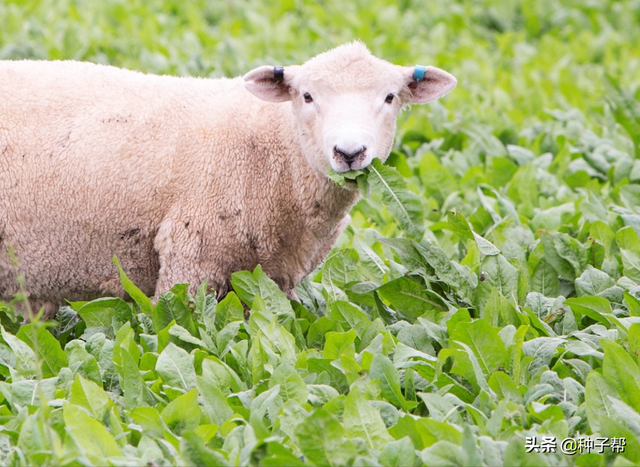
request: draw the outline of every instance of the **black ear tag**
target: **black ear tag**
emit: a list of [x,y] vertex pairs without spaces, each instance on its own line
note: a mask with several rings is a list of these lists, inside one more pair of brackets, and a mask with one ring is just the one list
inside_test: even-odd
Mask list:
[[284,77],[284,67],[274,67],[274,79],[276,82],[280,82],[283,81]]

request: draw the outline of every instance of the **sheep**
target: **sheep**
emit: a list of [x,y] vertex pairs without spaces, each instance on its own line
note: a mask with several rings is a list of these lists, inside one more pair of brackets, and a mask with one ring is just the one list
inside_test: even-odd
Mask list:
[[438,99],[457,85],[453,75],[434,67],[401,67],[374,57],[362,43],[354,41],[321,54],[298,66],[262,66],[236,79],[206,79],[148,75],[113,67],[73,61],[0,61],[0,296],[5,302],[18,292],[17,273],[23,273],[32,306],[45,306],[45,316],[50,319],[65,300],[88,300],[103,296],[125,296],[113,258],[115,254],[129,278],[154,299],[177,283],[190,283],[193,289],[205,279],[220,297],[229,292],[231,273],[260,266],[290,298],[295,298],[294,287],[324,259],[350,219],[348,213],[361,194],[352,184],[340,189],[325,174],[330,167],[339,172],[365,168],[375,156],[384,162],[393,146],[397,114],[406,106]]

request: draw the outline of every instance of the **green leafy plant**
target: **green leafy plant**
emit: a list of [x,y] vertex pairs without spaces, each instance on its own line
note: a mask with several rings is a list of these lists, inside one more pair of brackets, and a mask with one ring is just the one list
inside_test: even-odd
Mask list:
[[[298,63],[334,45],[359,37],[379,56],[401,64],[432,63],[454,74],[460,83],[454,92],[432,105],[415,107],[400,117],[396,144],[384,166],[377,160],[362,173],[329,174],[338,184],[354,182],[365,195],[351,212],[352,222],[322,266],[296,287],[300,302],[291,302],[259,268],[233,275],[233,291],[225,297],[207,296],[205,282],[192,297],[186,284],[178,284],[153,303],[121,271],[121,281],[132,302],[110,297],[62,307],[53,328],[35,318],[23,326],[8,303],[0,309],[0,464],[13,465],[487,465],[574,465],[623,466],[640,464],[640,190],[638,85],[640,81],[638,6],[633,2],[440,2],[421,4],[383,0],[345,2],[190,2],[133,0],[128,2],[0,2],[0,58],[73,58],[124,66],[148,72],[232,77],[264,62]],[[565,456],[558,448],[563,439],[608,438],[610,446]],[[555,452],[527,452],[527,439],[540,443],[544,436],[558,442]],[[16,300],[25,301],[27,285]]]

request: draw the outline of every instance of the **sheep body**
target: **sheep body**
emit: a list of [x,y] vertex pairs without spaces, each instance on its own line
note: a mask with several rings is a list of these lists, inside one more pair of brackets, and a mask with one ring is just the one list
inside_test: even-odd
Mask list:
[[[26,277],[28,291],[37,304],[56,305],[72,300],[124,294],[111,256],[117,256],[129,277],[148,295],[168,289],[175,282],[188,281],[196,285],[206,277],[221,295],[227,291],[231,272],[260,265],[287,292],[324,258],[346,223],[347,212],[357,198],[357,192],[338,189],[306,164],[290,127],[291,112],[286,105],[264,102],[247,93],[242,78],[216,80],[152,76],[111,67],[75,62],[20,62],[3,62],[0,66],[0,219],[0,253],[12,248]],[[17,291],[16,273],[8,255],[0,255],[0,297],[7,299]]]

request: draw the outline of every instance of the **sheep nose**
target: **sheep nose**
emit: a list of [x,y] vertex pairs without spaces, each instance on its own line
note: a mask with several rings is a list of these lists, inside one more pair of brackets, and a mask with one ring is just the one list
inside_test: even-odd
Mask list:
[[349,165],[356,161],[366,150],[365,146],[350,152],[342,149],[335,146],[334,149],[334,154],[336,157],[340,157]]

